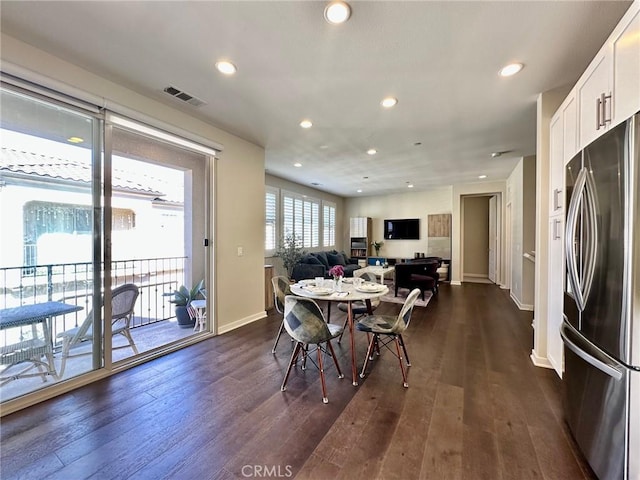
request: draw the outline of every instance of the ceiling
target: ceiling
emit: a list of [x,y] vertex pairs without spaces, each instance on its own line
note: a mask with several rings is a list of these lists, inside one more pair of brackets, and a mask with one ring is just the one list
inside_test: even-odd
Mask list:
[[[115,2],[1,1],[1,31],[145,95],[168,104],[265,148],[266,170],[271,174],[344,197],[377,195],[405,192],[411,183],[415,192],[444,185],[506,179],[521,156],[536,154],[536,97],[541,92],[574,84],[631,3],[619,1],[530,1],[489,2],[481,1],[353,1],[351,19],[343,25],[329,25],[322,16],[326,1],[249,1]],[[205,102],[197,108],[162,92],[169,84]],[[239,69],[233,77],[220,74],[213,65],[221,58],[230,59]],[[512,78],[499,77],[500,68],[513,61],[524,63],[525,68]],[[388,110],[379,104],[387,96],[397,97],[398,105]],[[298,126],[304,118],[314,122],[309,130]],[[375,155],[366,154],[371,147],[379,152]],[[506,152],[494,159],[491,152]]]

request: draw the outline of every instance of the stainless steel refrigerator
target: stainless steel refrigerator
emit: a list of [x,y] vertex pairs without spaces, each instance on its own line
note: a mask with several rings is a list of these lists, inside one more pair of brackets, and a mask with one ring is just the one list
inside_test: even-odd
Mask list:
[[640,479],[640,270],[639,175],[640,112],[633,117],[610,130],[585,148],[568,163],[565,172],[567,203],[565,242],[566,267],[563,322],[561,328],[565,354],[563,381],[565,416],[573,436],[599,480]]

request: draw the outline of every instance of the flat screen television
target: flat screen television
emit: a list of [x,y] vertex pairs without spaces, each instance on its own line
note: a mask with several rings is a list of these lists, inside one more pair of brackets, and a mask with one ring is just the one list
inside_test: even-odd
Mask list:
[[416,240],[420,238],[420,221],[417,219],[397,219],[393,220],[389,219],[384,219],[384,238],[388,240],[393,240],[397,239],[406,240]]

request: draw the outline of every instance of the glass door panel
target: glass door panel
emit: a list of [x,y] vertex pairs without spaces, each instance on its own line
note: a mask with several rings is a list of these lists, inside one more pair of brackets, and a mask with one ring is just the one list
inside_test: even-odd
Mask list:
[[[114,125],[111,129],[111,181],[112,187],[111,278],[112,288],[127,283],[135,284],[140,292],[129,327],[132,344],[125,335],[113,335],[112,361],[118,362],[198,334],[201,329],[195,328],[195,311],[171,303],[174,291],[184,285],[190,290],[205,277],[205,251],[203,244],[206,229],[205,200],[205,170],[207,156],[168,142]],[[203,291],[196,298],[204,299]]]
[[0,91],[1,115],[0,203],[0,399],[6,401],[101,367],[104,363],[101,354],[101,338],[93,339],[91,333],[101,323],[101,311],[92,314],[94,299],[99,299],[102,288],[100,239],[101,233],[100,138],[101,122],[97,117],[70,107],[3,87]]

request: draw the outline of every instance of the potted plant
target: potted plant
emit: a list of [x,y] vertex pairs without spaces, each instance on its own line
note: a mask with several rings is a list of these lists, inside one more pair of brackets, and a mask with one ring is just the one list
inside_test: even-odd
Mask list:
[[288,278],[292,278],[293,269],[296,264],[307,252],[302,247],[302,240],[294,233],[285,236],[276,251],[275,256],[281,258],[284,268],[286,269]]
[[374,247],[376,254],[376,256],[379,256],[379,252],[380,248],[384,245],[384,241],[380,240],[382,241],[374,241],[370,244]]
[[178,325],[183,328],[193,327],[195,324],[195,319],[191,318],[187,309],[187,308],[191,301],[196,299],[200,295],[204,285],[204,279],[203,279],[190,289],[186,285],[181,285],[178,289],[173,292],[173,298],[169,301],[175,305],[175,311]]

